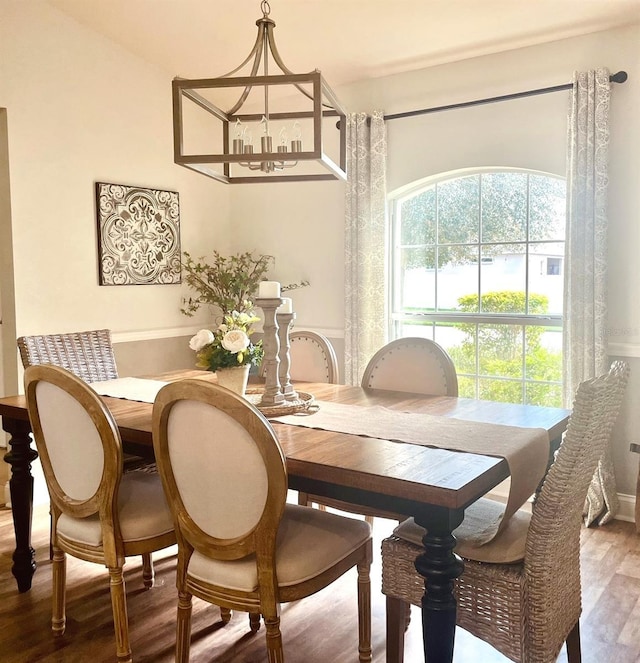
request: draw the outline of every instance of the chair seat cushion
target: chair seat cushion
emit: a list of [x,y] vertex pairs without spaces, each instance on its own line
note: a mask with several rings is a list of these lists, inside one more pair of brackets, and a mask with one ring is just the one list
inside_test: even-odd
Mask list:
[[[287,504],[279,526],[276,545],[276,570],[279,586],[283,587],[296,584],[315,577],[345,558],[370,538],[371,530],[366,522],[302,506]],[[257,587],[257,567],[254,554],[240,560],[228,561],[213,560],[195,550],[188,565],[188,576],[212,584],[243,591],[255,591]]]
[[[466,509],[464,521],[454,532],[457,542],[455,552],[462,557],[473,561],[501,564],[515,563],[524,559],[527,534],[531,517],[531,513],[522,509],[515,513],[501,532],[491,541],[482,545],[474,543],[475,538],[483,529],[486,523],[497,519],[504,510],[505,505],[483,497]],[[418,546],[422,547],[422,540],[425,530],[419,526],[411,518],[398,525],[394,531],[394,535]]]
[[[119,489],[118,504],[121,532],[124,542],[149,539],[170,532],[174,529],[172,518],[164,493],[159,475],[133,472],[123,475]],[[102,531],[98,513],[86,518],[74,518],[64,514],[58,519],[57,532],[66,539],[97,547],[102,544]]]

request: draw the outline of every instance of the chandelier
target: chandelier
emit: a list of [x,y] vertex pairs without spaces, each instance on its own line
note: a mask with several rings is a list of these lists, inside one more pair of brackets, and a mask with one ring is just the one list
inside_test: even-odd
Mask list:
[[[346,179],[346,113],[318,70],[304,74],[294,74],[284,64],[277,50],[273,34],[275,23],[269,16],[270,10],[269,1],[263,0],[260,6],[263,15],[256,23],[258,30],[257,39],[249,55],[237,68],[218,78],[188,80],[177,77],[172,82],[174,151],[174,162],[225,183],[241,183]],[[246,75],[236,75],[244,69],[249,71]],[[276,67],[280,72],[275,74],[270,70]]]

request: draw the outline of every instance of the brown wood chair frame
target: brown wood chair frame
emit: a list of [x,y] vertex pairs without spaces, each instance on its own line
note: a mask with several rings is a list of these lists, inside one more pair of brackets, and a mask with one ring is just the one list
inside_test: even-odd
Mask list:
[[[279,585],[275,567],[276,537],[285,506],[287,491],[287,476],[285,458],[272,428],[260,412],[241,397],[215,385],[198,380],[185,380],[165,386],[157,395],[153,412],[153,438],[157,464],[174,516],[178,546],[177,584],[178,590],[178,610],[176,662],[186,663],[189,659],[192,595],[221,607],[224,622],[228,620],[232,609],[250,612],[253,631],[259,627],[259,615],[264,616],[268,657],[271,663],[282,662],[284,658],[280,628],[279,604],[304,598],[324,588],[354,566],[358,567],[358,586],[360,661],[371,661],[370,632],[370,594],[369,571],[372,555],[370,538],[350,554],[321,573],[304,581],[286,586]],[[185,505],[172,465],[169,446],[169,425],[173,410],[182,400],[201,404],[220,411],[250,436],[259,452],[267,474],[267,491],[263,509],[254,526],[244,533],[227,538],[213,536],[198,525]],[[189,575],[188,568],[194,551],[213,560],[239,560],[255,554],[258,587],[253,591],[244,591],[208,582]],[[225,508],[212,504],[210,509]]]
[[[109,571],[111,595],[118,661],[131,662],[125,588],[123,572],[125,557],[142,554],[144,583],[147,588],[153,586],[153,568],[151,562],[151,553],[175,544],[174,530],[156,536],[124,541],[121,534],[118,510],[118,493],[122,477],[123,455],[120,434],[112,415],[98,395],[83,381],[65,369],[49,365],[37,365],[26,368],[24,379],[28,410],[34,436],[51,499],[53,560],[53,601],[52,630],[57,637],[63,635],[66,623],[65,608],[66,553],[83,560],[106,565]],[[84,499],[72,498],[61,486],[54,470],[41,418],[41,407],[38,400],[38,388],[44,382],[65,392],[81,406],[93,423],[102,444],[104,465],[101,480],[93,495]],[[80,520],[97,514],[100,520],[103,542],[96,546],[66,538],[58,532],[58,521],[63,514]]]

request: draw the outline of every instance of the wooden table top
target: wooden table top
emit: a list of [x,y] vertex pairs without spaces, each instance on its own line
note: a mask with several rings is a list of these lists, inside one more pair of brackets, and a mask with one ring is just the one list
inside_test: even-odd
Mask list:
[[[287,458],[287,467],[292,487],[306,481],[327,483],[344,488],[412,502],[417,502],[452,508],[462,508],[488,491],[509,475],[507,464],[503,459],[363,437],[272,422]],[[562,409],[509,404],[460,398],[427,396],[320,383],[300,383],[301,389],[314,395],[316,399],[358,406],[380,405],[393,410],[444,416],[487,423],[546,429],[551,439],[559,437],[566,427],[569,412]],[[107,397],[103,397],[118,424],[123,442],[148,447],[152,446],[151,425],[152,404]],[[23,420],[27,418],[24,395],[0,399],[0,416]],[[215,375],[200,371],[187,370],[146,377],[167,381],[196,377],[215,380]]]

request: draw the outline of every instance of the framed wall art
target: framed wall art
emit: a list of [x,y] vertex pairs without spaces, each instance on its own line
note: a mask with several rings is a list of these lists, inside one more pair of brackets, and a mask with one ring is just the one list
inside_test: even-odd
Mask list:
[[96,203],[98,230],[99,285],[128,285],[177,284],[181,282],[180,225],[179,194],[175,192],[109,183],[96,182]]

